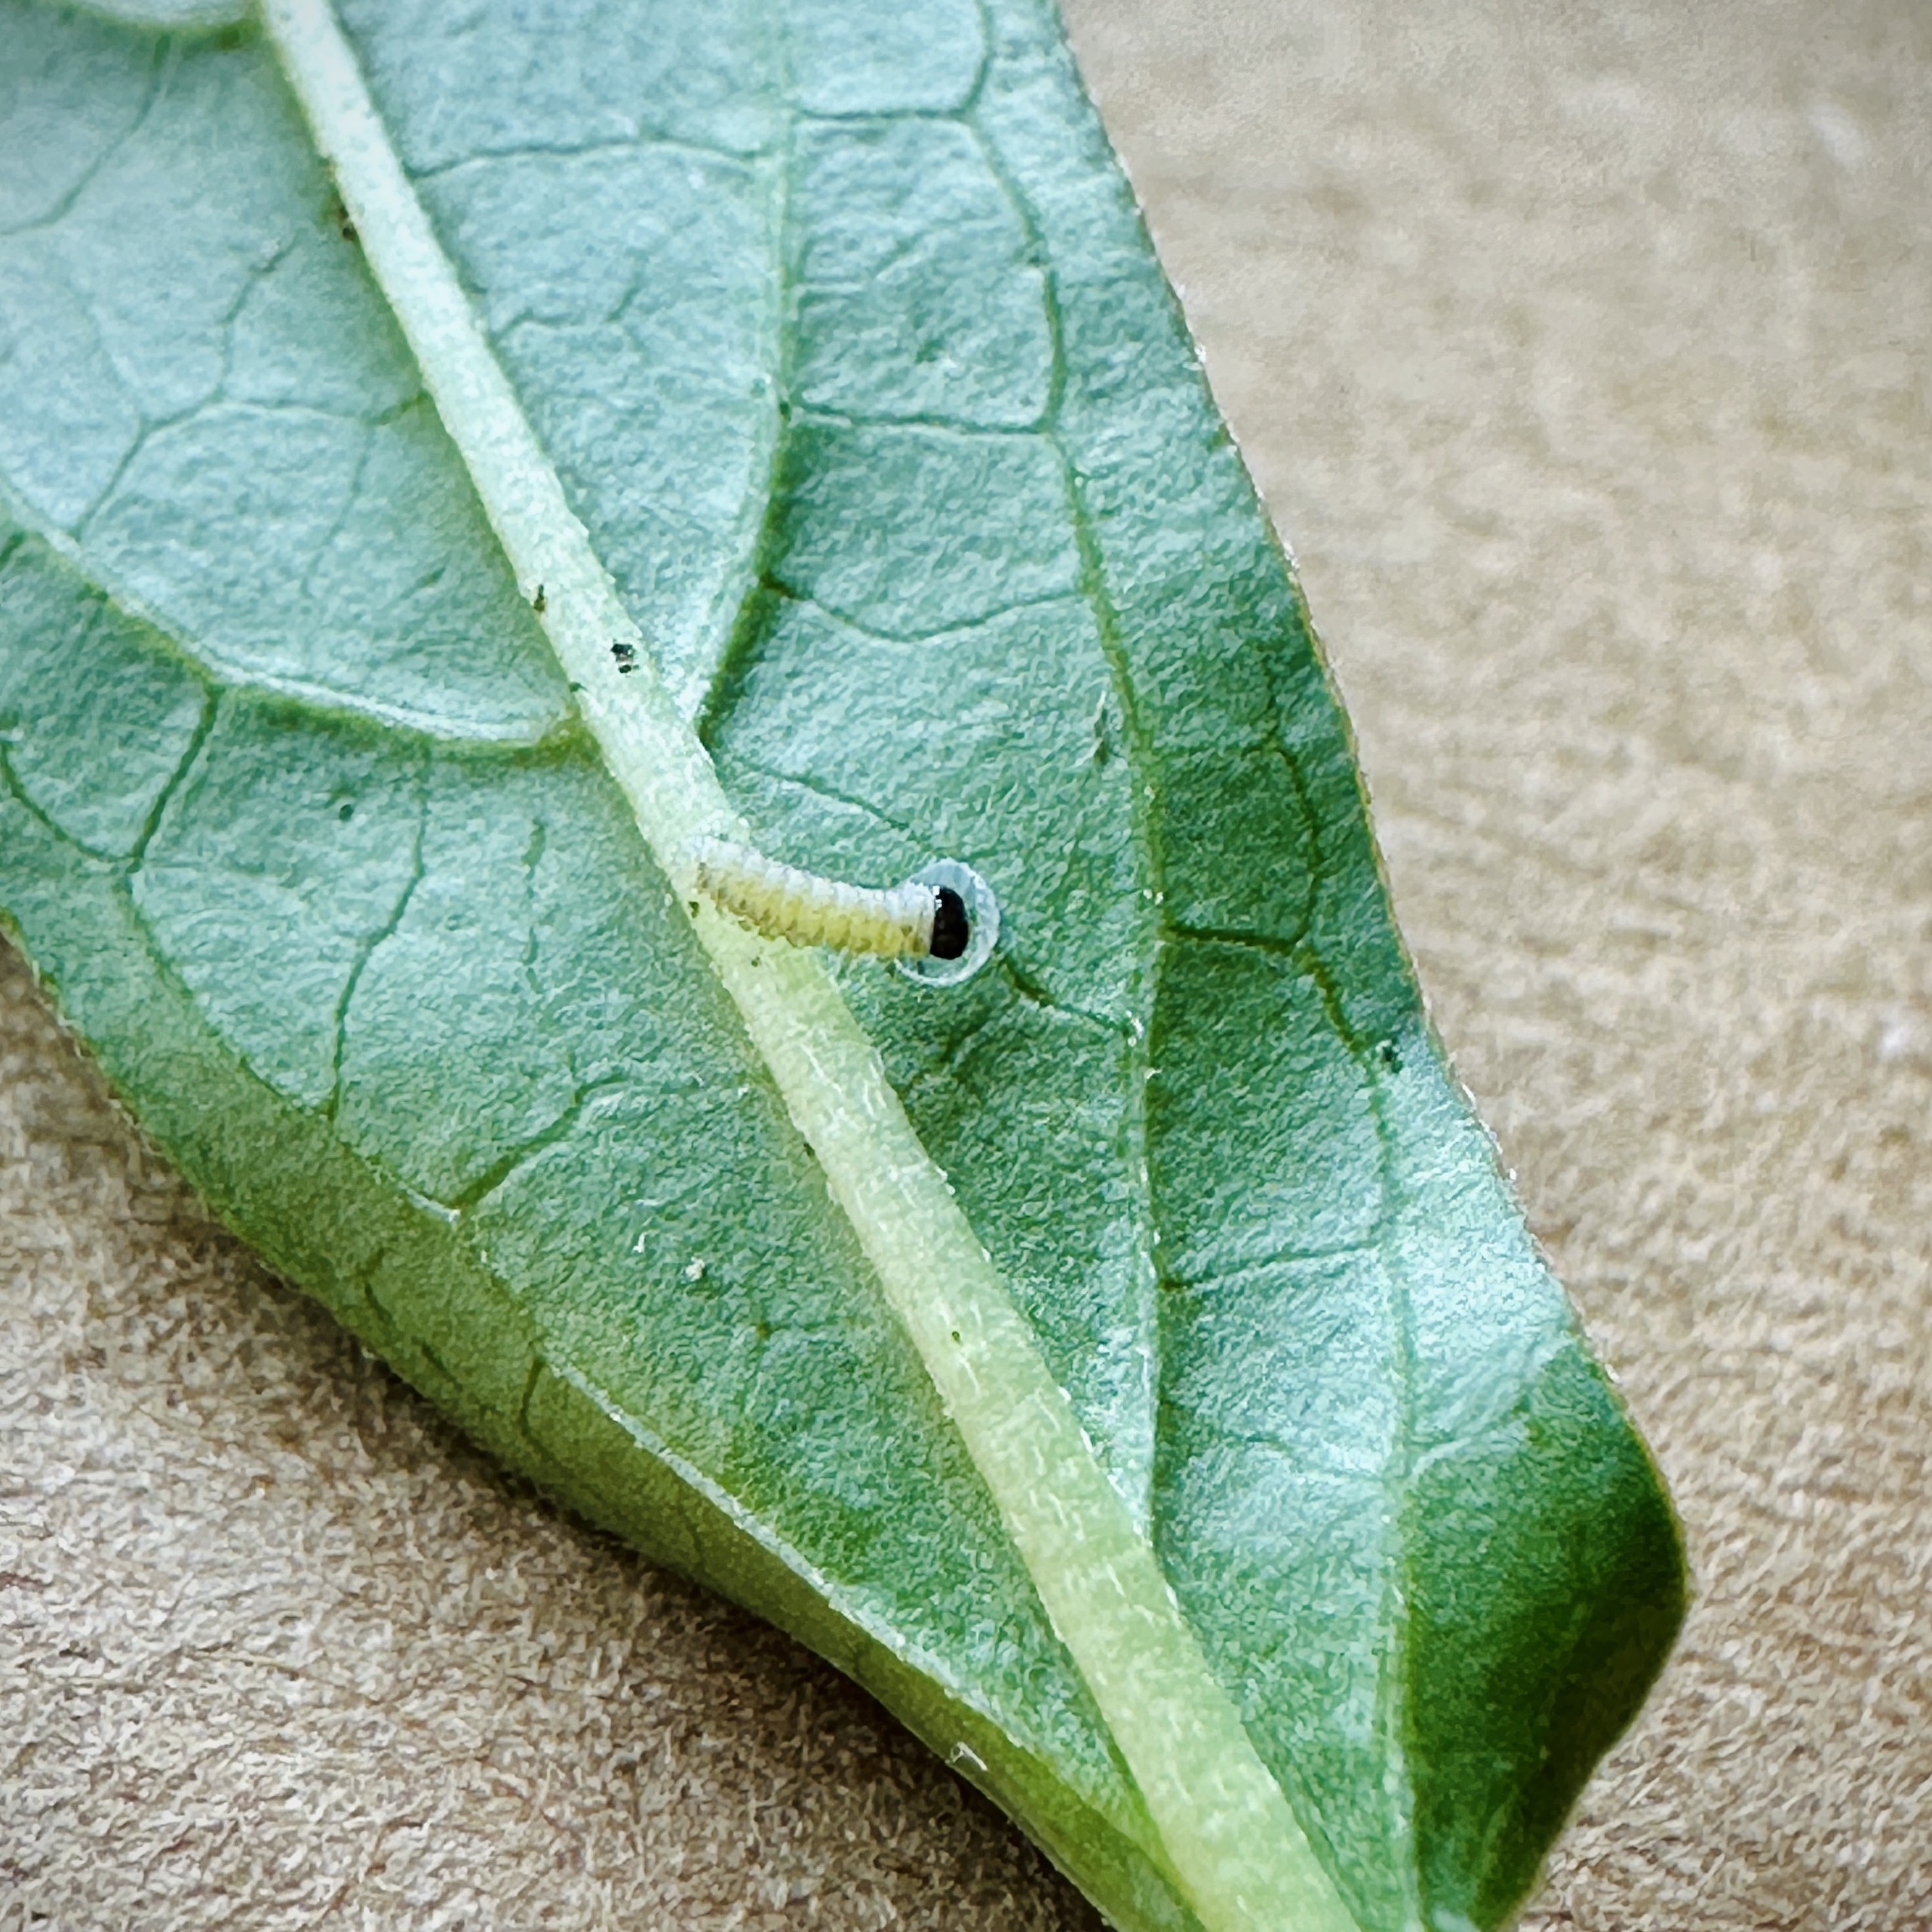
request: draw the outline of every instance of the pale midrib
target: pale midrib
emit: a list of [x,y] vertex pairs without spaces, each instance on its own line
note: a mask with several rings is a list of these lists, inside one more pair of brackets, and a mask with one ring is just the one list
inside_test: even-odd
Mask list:
[[[1142,1795],[1173,1873],[1209,1932],[1353,1932],[1352,1921],[1207,1665],[1149,1546],[1137,1531],[984,1249],[910,1126],[876,1052],[814,955],[757,938],[699,898],[692,916],[697,934],[937,1387]],[[696,736],[680,715],[484,335],[405,175],[327,0],[264,0],[264,20],[361,240],[526,597],[535,603],[588,724],[660,867],[692,903],[687,849],[698,835],[748,837]],[[637,668],[624,674],[613,647],[627,650]]]

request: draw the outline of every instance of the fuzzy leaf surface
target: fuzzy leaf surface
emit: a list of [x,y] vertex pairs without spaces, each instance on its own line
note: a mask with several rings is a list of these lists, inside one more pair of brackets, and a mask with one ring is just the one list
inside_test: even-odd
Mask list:
[[[1012,1290],[1255,1741],[1365,1928],[1496,1924],[1521,1897],[1589,1768],[1642,1701],[1682,1615],[1682,1555],[1657,1476],[1533,1246],[1430,1031],[1390,919],[1347,739],[1302,609],[1050,15],[1034,0],[512,5],[350,0],[343,16],[393,140],[579,516],[767,851],[839,877],[892,882],[943,855],[972,865],[1001,895],[1001,955],[970,987],[938,993],[861,962],[842,975],[911,1117]],[[503,1456],[656,1556],[760,1610],[852,1672],[1015,1814],[1123,1927],[1189,1924],[1137,1792],[926,1378],[588,739],[263,41],[245,27],[180,36],[8,0],[0,15],[0,911],[146,1126],[234,1226]]]

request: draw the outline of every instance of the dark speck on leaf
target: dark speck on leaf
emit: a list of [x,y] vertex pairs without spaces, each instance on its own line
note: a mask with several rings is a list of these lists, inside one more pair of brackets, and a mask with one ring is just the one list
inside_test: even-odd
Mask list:
[[637,667],[634,649],[627,642],[621,640],[612,643],[610,650],[620,674],[627,674],[635,671]]
[[343,239],[352,245],[358,245],[359,239],[355,226],[339,196],[331,195],[327,211],[328,217],[333,223]]
[[544,613],[547,607],[545,586],[539,585],[532,602],[532,607],[534,613],[540,616]]
[[1402,1070],[1402,1062],[1399,1052],[1393,1040],[1385,1038],[1377,1042],[1373,1050],[1375,1058],[1378,1065],[1387,1072],[1396,1073]]

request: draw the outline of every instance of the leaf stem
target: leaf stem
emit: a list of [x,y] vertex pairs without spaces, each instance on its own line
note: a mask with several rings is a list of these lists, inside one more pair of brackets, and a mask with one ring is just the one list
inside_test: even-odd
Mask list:
[[[697,933],[958,1428],[1146,1803],[1172,1872],[1209,1932],[1353,1932],[1353,1923],[1206,1663],[1150,1546],[1137,1531],[949,1184],[914,1135],[874,1049],[815,956],[752,935],[700,897],[691,912]],[[659,865],[691,904],[687,850],[694,837],[747,837],[696,736],[679,713],[490,348],[408,180],[327,0],[264,0],[264,21],[380,284],[527,598],[543,587],[539,615],[593,734]]]

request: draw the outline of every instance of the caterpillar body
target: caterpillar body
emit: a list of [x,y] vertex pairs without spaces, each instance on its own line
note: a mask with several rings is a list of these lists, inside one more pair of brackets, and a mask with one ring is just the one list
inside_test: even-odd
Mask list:
[[930,984],[951,984],[972,975],[991,955],[997,938],[999,913],[991,889],[978,874],[955,861],[941,861],[897,887],[866,887],[829,879],[783,863],[736,842],[708,837],[693,840],[688,851],[697,889],[721,909],[766,937],[896,961],[904,972]]

